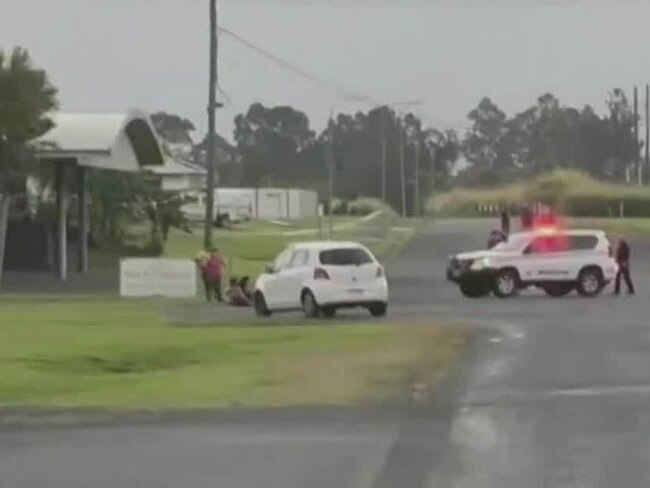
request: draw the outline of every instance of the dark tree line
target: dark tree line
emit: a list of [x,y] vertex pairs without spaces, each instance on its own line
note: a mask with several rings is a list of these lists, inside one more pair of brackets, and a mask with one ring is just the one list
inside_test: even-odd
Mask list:
[[623,90],[618,88],[611,91],[607,103],[607,114],[601,117],[588,105],[580,109],[561,105],[558,99],[550,93],[540,96],[536,104],[510,118],[491,100],[486,97],[467,115],[472,124],[462,143],[462,152],[469,164],[458,177],[460,181],[467,184],[487,184],[503,182],[527,177],[558,168],[569,168],[581,170],[599,179],[623,180],[626,167],[637,160],[640,148],[634,137],[634,117],[633,110]]
[[[333,159],[333,169],[335,196],[345,198],[360,196],[383,197],[397,210],[401,210],[403,181],[407,212],[413,212],[434,191],[446,189],[453,185],[487,185],[520,180],[558,168],[570,168],[584,171],[599,179],[622,180],[629,165],[638,156],[639,148],[634,139],[634,119],[632,107],[622,88],[610,91],[606,115],[600,116],[588,105],[580,109],[562,105],[556,97],[549,93],[540,96],[534,105],[509,118],[490,98],[484,98],[467,116],[472,125],[461,140],[454,131],[427,127],[414,113],[399,114],[387,106],[351,113],[339,113],[320,134],[313,130],[306,114],[290,106],[267,107],[260,103],[252,104],[246,112],[235,116],[234,145],[219,136],[216,141],[219,184],[231,186],[297,186],[317,189],[323,197],[327,196],[330,154]],[[188,120],[162,113],[155,116],[156,127],[168,142],[177,144],[188,140],[194,125]],[[205,139],[191,149],[190,159],[205,167],[207,143]],[[462,154],[466,164],[458,167],[457,162]]]

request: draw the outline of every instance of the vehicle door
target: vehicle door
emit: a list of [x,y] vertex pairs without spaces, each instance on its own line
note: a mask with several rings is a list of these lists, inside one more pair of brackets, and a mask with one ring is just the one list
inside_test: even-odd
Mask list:
[[283,308],[299,308],[301,304],[300,297],[303,285],[313,271],[312,267],[309,266],[310,258],[310,250],[302,249],[294,252],[283,274],[282,282],[283,296]]
[[[571,258],[567,260],[567,267],[572,277],[577,280],[578,275],[584,266],[599,262],[602,256],[599,258],[596,254],[596,248],[599,241],[597,236],[593,235],[575,235],[569,237],[569,256]],[[602,253],[603,256],[607,254]]]
[[267,304],[272,309],[284,308],[289,292],[288,290],[289,284],[288,274],[289,270],[289,264],[295,252],[293,248],[287,248],[279,254],[272,265],[272,272],[266,278],[266,286],[264,291]]
[[570,260],[571,253],[569,247],[569,241],[568,236],[558,235],[536,237],[526,248],[523,253],[524,257],[520,270],[521,278],[525,281],[564,281],[573,279],[570,268]]

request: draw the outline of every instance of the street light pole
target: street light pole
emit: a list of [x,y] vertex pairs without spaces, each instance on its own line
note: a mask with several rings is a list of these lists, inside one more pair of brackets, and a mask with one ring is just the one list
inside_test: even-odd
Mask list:
[[218,48],[217,41],[217,0],[210,0],[210,24],[209,75],[208,127],[207,141],[208,145],[207,152],[207,163],[206,206],[204,228],[204,247],[207,251],[212,248],[212,232],[214,224],[214,202],[215,180],[215,153],[216,113],[217,59]]
[[334,173],[335,169],[334,160],[334,153],[333,149],[334,145],[334,136],[335,126],[333,122],[333,108],[331,108],[328,122],[328,126],[330,129],[329,139],[327,142],[327,153],[329,176],[329,188],[328,192],[329,206],[329,235],[331,240],[333,237],[333,209],[334,187]]
[[400,118],[398,118],[399,144],[400,178],[401,176],[401,213],[402,217],[406,217],[406,204],[405,173],[404,150],[404,135],[403,131],[402,122]]
[[382,202],[386,204],[387,195],[386,194],[386,125],[387,121],[386,120],[388,108],[383,106],[382,111],[381,134],[381,163],[382,167],[381,171],[382,191],[381,193],[382,197]]
[[415,179],[414,188],[414,201],[413,216],[419,216],[421,208],[420,199],[420,190],[419,167],[419,153],[420,147],[419,134],[416,134],[416,140],[414,146],[414,162],[415,166],[414,171],[414,181]]

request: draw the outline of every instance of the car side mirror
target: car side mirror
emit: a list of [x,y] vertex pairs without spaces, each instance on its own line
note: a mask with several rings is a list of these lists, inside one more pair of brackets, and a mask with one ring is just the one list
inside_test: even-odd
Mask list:
[[269,274],[273,274],[276,272],[275,268],[273,264],[267,264],[265,268],[265,272]]

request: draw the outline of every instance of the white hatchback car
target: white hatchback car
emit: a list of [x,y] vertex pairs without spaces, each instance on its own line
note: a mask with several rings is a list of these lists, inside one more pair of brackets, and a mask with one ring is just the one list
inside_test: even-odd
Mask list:
[[293,244],[286,248],[257,280],[255,285],[254,306],[257,315],[266,316],[276,311],[295,310],[302,309],[308,317],[316,317],[321,314],[327,317],[334,316],[338,308],[357,307],[366,307],[374,317],[386,315],[388,298],[388,287],[383,267],[366,247],[354,242],[319,241]]
[[511,234],[507,240],[498,244],[490,250],[486,250],[459,254],[451,258],[447,272],[448,279],[457,283],[465,296],[476,297],[487,295],[491,290],[497,297],[508,297],[514,295],[518,289],[534,286],[541,288],[550,296],[558,297],[566,294],[575,288],[583,296],[595,296],[615,278],[618,268],[613,256],[612,247],[604,232],[596,230],[569,230],[541,229],[535,231]]

